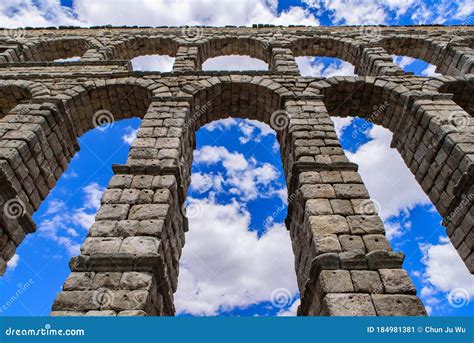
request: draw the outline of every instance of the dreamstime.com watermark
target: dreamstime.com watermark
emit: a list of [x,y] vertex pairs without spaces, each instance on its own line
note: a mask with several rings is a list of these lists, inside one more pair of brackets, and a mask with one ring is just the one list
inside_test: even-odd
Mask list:
[[22,284],[23,283],[18,283],[17,287],[17,291],[0,307],[0,314],[1,314],[9,309],[32,285],[34,283],[32,279],[30,278],[26,283]]
[[446,226],[459,214],[464,210],[467,205],[474,201],[474,196],[473,192],[468,194],[462,194],[461,197],[462,198],[458,206],[446,216],[442,222],[444,226]]
[[20,328],[20,329],[10,327],[4,330],[5,335],[9,337],[22,336],[85,336],[85,329],[53,329],[50,324],[45,324],[45,326],[41,328],[35,329],[24,329]]

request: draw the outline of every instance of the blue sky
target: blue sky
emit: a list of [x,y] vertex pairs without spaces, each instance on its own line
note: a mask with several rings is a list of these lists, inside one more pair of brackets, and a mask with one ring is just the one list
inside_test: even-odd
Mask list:
[[[177,309],[181,315],[294,315],[298,301],[298,292],[295,279],[291,243],[283,223],[286,213],[284,176],[274,133],[267,125],[251,121],[229,119],[209,124],[198,131],[192,182],[188,198],[188,213],[190,224],[182,259],[178,290],[175,296]],[[85,0],[61,1],[4,0],[0,6],[0,21],[8,26],[93,25],[174,25],[191,24],[222,25],[226,24],[249,25],[256,23],[332,25],[355,24],[376,24],[399,25],[434,23],[451,24],[469,23],[474,9],[474,1],[419,1],[415,0],[367,1],[251,1],[244,0],[232,2],[203,0],[195,1],[109,1],[93,2]],[[91,130],[80,138],[80,151],[71,162],[70,166],[34,216],[39,231],[28,236],[18,250],[6,273],[0,280],[0,315],[47,315],[55,298],[69,272],[68,263],[70,257],[76,255],[98,208],[101,194],[112,175],[111,163],[124,163],[139,120],[133,119],[115,122],[110,127]],[[389,148],[391,133],[381,127],[375,127],[361,119],[333,118],[349,159],[360,164],[360,172],[386,224],[388,236],[394,248],[406,254],[405,267],[412,277],[421,298],[432,315],[464,315],[472,313],[474,292],[472,278],[446,237],[439,216],[395,150]],[[353,66],[346,62],[324,57],[309,56],[297,59],[302,74],[316,76],[353,75]],[[205,69],[266,69],[265,63],[245,57],[231,56],[207,60]],[[173,58],[150,56],[133,60],[135,70],[170,71]],[[394,60],[406,70],[422,76],[436,76],[434,68],[423,61],[394,56]],[[28,289],[12,302],[10,298],[26,285]],[[275,302],[276,294],[282,294],[283,303]]]

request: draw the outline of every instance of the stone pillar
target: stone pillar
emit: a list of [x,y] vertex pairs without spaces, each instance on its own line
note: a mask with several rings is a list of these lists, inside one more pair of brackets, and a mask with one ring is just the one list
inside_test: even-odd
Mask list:
[[71,259],[71,273],[54,303],[52,315],[76,315],[137,316],[174,315],[173,294],[177,288],[179,260],[184,242],[184,234],[187,229],[187,221],[182,207],[186,190],[182,175],[187,173],[180,166],[179,160],[184,119],[188,112],[188,103],[175,101],[156,101],[151,104],[142,122],[137,138],[132,144],[126,165],[114,165],[115,174],[102,198],[102,204],[96,216],[96,221],[91,228],[78,256]]
[[193,71],[200,70],[202,62],[200,59],[197,46],[185,46],[181,45],[177,52],[175,62],[173,68],[173,72],[188,72]]
[[386,316],[391,315],[426,315],[423,305],[417,296],[415,288],[406,271],[402,267],[404,254],[394,252],[385,236],[384,226],[362,180],[357,172],[357,165],[348,161],[340,145],[331,120],[321,99],[314,98],[287,101],[285,109],[291,119],[287,132],[288,136],[285,151],[289,169],[289,208],[286,222],[292,239],[298,283],[301,295],[301,304],[298,311],[299,315],[359,316],[372,315]]
[[474,225],[474,164],[474,122],[469,114],[451,100],[452,95],[434,93],[414,100],[409,108],[404,111],[402,117],[393,118],[389,124],[392,131],[395,132],[391,145],[397,149],[421,186],[444,219],[443,223],[447,228],[447,233],[471,273],[474,273]]
[[300,73],[299,69],[292,51],[291,48],[285,47],[271,47],[271,61],[270,68],[273,72],[286,74],[299,75]]
[[76,137],[68,129],[68,116],[53,102],[41,102],[33,104],[18,105],[6,116],[0,120],[0,253],[0,275],[4,273],[8,260],[14,255],[16,248],[22,241],[26,234],[36,231],[36,227],[31,217],[54,186],[62,173],[66,170],[69,161],[74,155],[77,144]]
[[393,60],[387,52],[381,47],[373,46],[363,48],[360,59],[359,63],[356,64],[355,69],[355,74],[363,76],[401,76],[405,75],[404,70],[394,63]]

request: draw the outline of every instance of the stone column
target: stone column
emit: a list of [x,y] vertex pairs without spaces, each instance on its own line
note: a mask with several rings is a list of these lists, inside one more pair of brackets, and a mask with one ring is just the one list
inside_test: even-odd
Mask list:
[[300,73],[299,69],[292,51],[290,47],[271,47],[271,59],[270,68],[273,72],[286,74],[299,75]]
[[292,239],[298,283],[301,295],[301,304],[298,311],[299,315],[359,316],[372,315],[386,316],[391,315],[426,315],[423,305],[416,295],[416,290],[406,271],[402,267],[404,254],[393,251],[385,236],[384,226],[357,170],[357,165],[348,161],[340,145],[331,120],[321,99],[312,98],[286,101],[285,109],[291,119],[287,131],[288,136],[285,151],[286,168],[292,172],[288,173],[289,201],[287,224]]
[[202,62],[200,59],[198,52],[198,46],[185,46],[181,45],[178,50],[173,68],[173,72],[188,72],[193,71],[200,70]]
[[142,122],[137,138],[132,144],[126,165],[114,165],[114,174],[102,198],[102,204],[96,216],[96,221],[91,228],[78,256],[71,259],[71,273],[54,303],[52,315],[78,315],[135,316],[174,315],[173,295],[177,287],[179,260],[184,242],[184,234],[187,229],[187,220],[183,213],[184,196],[186,192],[182,174],[187,174],[179,160],[184,119],[189,113],[188,102],[168,101],[153,101]]
[[474,122],[469,114],[451,100],[452,95],[434,93],[413,99],[410,107],[403,112],[401,116],[394,117],[389,123],[391,130],[395,133],[391,145],[397,149],[421,186],[444,219],[443,223],[447,228],[447,233],[469,270],[474,274],[474,228],[472,224],[474,220]]
[[0,275],[4,273],[8,260],[14,255],[16,248],[22,241],[26,234],[36,231],[36,227],[31,217],[54,186],[62,173],[66,170],[69,160],[74,156],[76,145],[76,137],[68,129],[68,116],[60,108],[57,103],[38,100],[38,103],[25,104],[16,106],[9,114],[0,120],[0,267]]
[[374,46],[370,46],[362,49],[362,53],[360,55],[360,59],[359,63],[355,67],[355,74],[363,76],[402,76],[406,74],[402,68],[395,64],[389,54],[382,47]]

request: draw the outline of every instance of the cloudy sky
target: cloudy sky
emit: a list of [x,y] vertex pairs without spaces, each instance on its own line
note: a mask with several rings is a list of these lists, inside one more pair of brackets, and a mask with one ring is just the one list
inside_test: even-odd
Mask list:
[[[294,315],[299,301],[290,239],[283,223],[286,213],[286,187],[275,134],[267,125],[253,121],[228,119],[209,124],[198,131],[191,186],[188,196],[190,227],[182,257],[178,291],[175,295],[177,311],[182,315]],[[250,25],[256,23],[322,25],[382,24],[391,25],[426,24],[472,24],[474,1],[389,0],[385,1],[353,0],[303,0],[299,1],[255,0],[226,1],[218,0],[169,1],[131,0],[64,0],[1,0],[0,5],[0,25],[6,27],[68,25],[88,26],[93,25]],[[47,315],[55,298],[69,272],[68,263],[70,257],[76,255],[99,206],[100,197],[112,175],[111,163],[123,163],[140,123],[138,118],[116,122],[105,130],[91,130],[80,138],[81,150],[72,161],[69,168],[34,216],[39,231],[27,237],[10,263],[6,275],[0,279],[0,315]],[[447,238],[439,216],[396,151],[390,148],[391,132],[361,120],[333,118],[349,159],[360,165],[360,172],[386,224],[387,234],[394,247],[406,254],[405,267],[413,278],[423,302],[432,315],[460,315],[472,313],[474,292],[473,279]],[[345,61],[308,55],[297,59],[301,73],[308,76],[354,75],[354,67]],[[207,70],[264,70],[269,67],[262,61],[243,56],[227,56],[207,60],[203,67]],[[145,56],[132,60],[135,70],[170,71],[174,60],[166,56]],[[403,56],[393,56],[395,62],[408,71],[425,76],[436,76],[435,66]],[[13,302],[7,300],[26,283],[32,283],[27,292]]]

